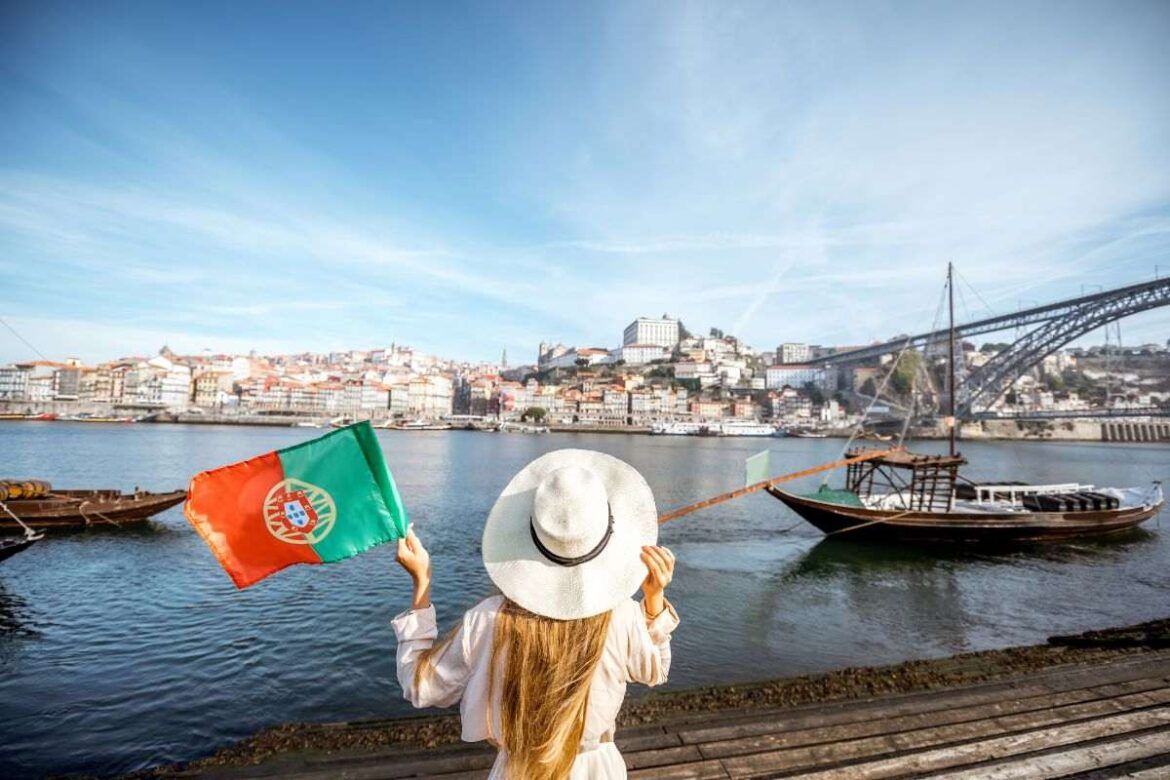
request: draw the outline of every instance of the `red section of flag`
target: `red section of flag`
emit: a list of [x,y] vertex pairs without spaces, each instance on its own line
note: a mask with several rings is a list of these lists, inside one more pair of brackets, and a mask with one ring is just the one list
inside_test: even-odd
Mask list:
[[184,511],[188,519],[202,536],[237,586],[243,588],[279,570],[296,563],[320,563],[321,559],[309,544],[295,544],[280,540],[269,531],[264,516],[265,497],[285,476],[281,461],[276,453],[270,453],[253,459],[197,475],[192,481]]

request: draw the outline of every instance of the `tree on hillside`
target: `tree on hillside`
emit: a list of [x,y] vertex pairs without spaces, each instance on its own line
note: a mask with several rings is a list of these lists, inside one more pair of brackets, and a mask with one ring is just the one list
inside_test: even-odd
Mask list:
[[536,406],[527,408],[521,416],[521,421],[530,420],[539,424],[547,415],[547,410],[542,407]]
[[683,340],[693,338],[693,335],[680,319],[678,323],[679,327],[679,336],[680,340]]
[[890,385],[894,392],[900,395],[907,395],[912,391],[921,361],[921,354],[916,351],[907,351],[902,354],[893,370],[893,374],[890,379]]
[[823,405],[825,401],[825,397],[821,388],[811,381],[805,383],[803,387],[803,391],[809,398],[812,403],[817,406]]

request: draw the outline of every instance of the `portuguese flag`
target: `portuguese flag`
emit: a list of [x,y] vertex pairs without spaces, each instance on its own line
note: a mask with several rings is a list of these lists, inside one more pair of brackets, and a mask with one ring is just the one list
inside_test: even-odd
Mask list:
[[183,511],[237,586],[242,589],[287,566],[300,563],[317,564],[337,561],[358,554],[376,545],[405,537],[409,520],[370,423],[364,422],[332,432],[310,441],[194,476]]

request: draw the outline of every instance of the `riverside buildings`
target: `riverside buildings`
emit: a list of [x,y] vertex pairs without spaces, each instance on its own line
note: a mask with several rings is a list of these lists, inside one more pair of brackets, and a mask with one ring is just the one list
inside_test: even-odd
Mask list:
[[[889,367],[883,362],[829,370],[817,360],[832,349],[784,342],[773,352],[761,353],[714,328],[708,336],[690,336],[675,318],[637,318],[622,331],[622,345],[611,349],[540,343],[535,366],[459,362],[421,353],[403,345],[320,354],[260,355],[177,355],[165,348],[153,357],[129,357],[90,366],[77,360],[24,362],[0,367],[0,412],[22,414],[45,412],[132,416],[157,412],[212,414],[220,417],[270,415],[315,418],[436,419],[455,414],[503,420],[535,419],[566,426],[647,426],[661,422],[767,418],[778,423],[845,425],[851,412],[866,407]],[[1170,371],[1141,368],[1170,358],[1170,350],[1155,345],[1101,356],[1091,350],[1070,350],[1045,360],[1000,403],[1023,409],[1075,410],[1088,406],[1092,383],[1106,384],[1109,402],[1160,403],[1170,397]],[[993,344],[979,351],[965,347],[962,358],[972,367],[994,355]],[[1122,359],[1128,361],[1124,373],[1116,371]]]

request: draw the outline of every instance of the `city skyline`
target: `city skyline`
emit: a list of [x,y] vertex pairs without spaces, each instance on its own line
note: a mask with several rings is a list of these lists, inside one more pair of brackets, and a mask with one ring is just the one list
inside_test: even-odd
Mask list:
[[[526,363],[541,340],[612,348],[630,317],[668,312],[699,333],[718,326],[762,350],[782,341],[858,344],[930,326],[949,259],[969,283],[958,315],[982,316],[1149,278],[1170,247],[1170,141],[1166,140],[1169,10],[1156,3],[1107,8],[1047,4],[950,9],[919,5],[912,17],[859,4],[845,13],[779,6],[673,4],[528,6],[517,14],[357,5],[287,15],[276,6],[14,3],[5,7],[3,166],[0,196],[0,267],[8,293],[0,314],[47,356],[98,360],[170,346],[178,352],[327,352],[396,342],[463,361],[497,360],[502,349]],[[1125,342],[1165,342],[1170,312],[1155,310],[1122,323]],[[0,331],[0,363],[37,358],[7,331]]]

